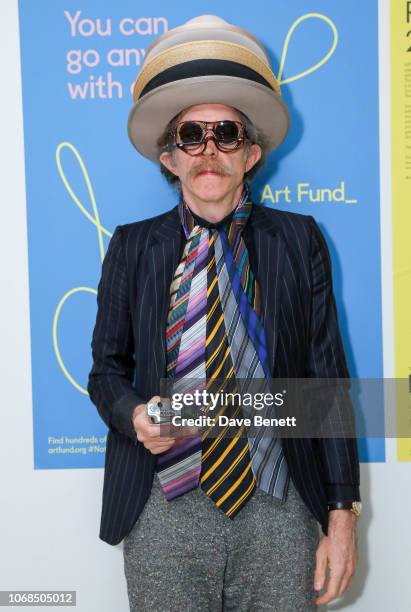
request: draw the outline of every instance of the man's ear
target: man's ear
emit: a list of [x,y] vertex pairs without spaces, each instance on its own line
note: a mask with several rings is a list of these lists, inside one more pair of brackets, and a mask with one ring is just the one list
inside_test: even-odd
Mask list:
[[166,151],[161,153],[159,159],[164,166],[171,172],[177,176],[178,176],[177,172],[175,170],[176,166],[174,162],[173,152]]
[[262,155],[262,150],[259,144],[253,143],[249,148],[248,150],[246,163],[245,172],[248,172],[260,159]]

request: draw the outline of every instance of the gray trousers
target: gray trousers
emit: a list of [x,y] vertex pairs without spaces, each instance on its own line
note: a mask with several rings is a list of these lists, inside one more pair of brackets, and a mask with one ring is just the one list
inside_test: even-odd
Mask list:
[[151,494],[133,528],[123,541],[124,568],[131,612],[238,612],[267,610],[282,612],[310,612],[316,610],[315,598],[319,595],[313,589],[316,549],[320,535],[317,522],[306,507],[291,480],[286,501],[282,502],[258,489],[234,519],[229,519],[199,487],[169,502],[165,499],[156,473]]

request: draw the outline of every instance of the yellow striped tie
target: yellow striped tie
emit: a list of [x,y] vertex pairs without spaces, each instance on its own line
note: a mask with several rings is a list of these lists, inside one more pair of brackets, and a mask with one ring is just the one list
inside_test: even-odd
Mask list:
[[[244,426],[230,426],[222,427],[217,425],[206,430],[202,436],[202,448],[200,486],[204,491],[228,517],[233,518],[238,513],[255,491],[256,481],[252,469],[247,438]],[[237,389],[230,347],[228,343],[219,293],[214,247],[215,231],[210,230],[207,270],[207,288],[206,359],[207,390],[214,393],[235,393]],[[223,403],[208,415],[217,419],[221,414],[231,418],[242,418],[241,406],[229,402]]]

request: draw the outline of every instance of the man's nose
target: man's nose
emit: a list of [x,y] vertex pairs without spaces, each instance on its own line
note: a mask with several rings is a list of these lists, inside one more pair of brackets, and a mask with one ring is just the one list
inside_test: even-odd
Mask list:
[[211,131],[211,135],[206,134],[205,141],[205,147],[203,153],[203,154],[208,155],[215,155],[218,151],[214,138],[214,134]]

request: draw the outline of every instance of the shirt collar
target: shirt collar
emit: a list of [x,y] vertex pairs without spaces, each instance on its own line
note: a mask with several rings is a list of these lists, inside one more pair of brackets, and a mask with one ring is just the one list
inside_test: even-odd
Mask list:
[[198,214],[194,213],[188,205],[187,206],[189,209],[195,220],[196,224],[209,229],[213,229],[217,228],[230,221],[234,213],[235,209],[234,209],[227,215],[221,220],[216,222],[212,222],[202,218]]

